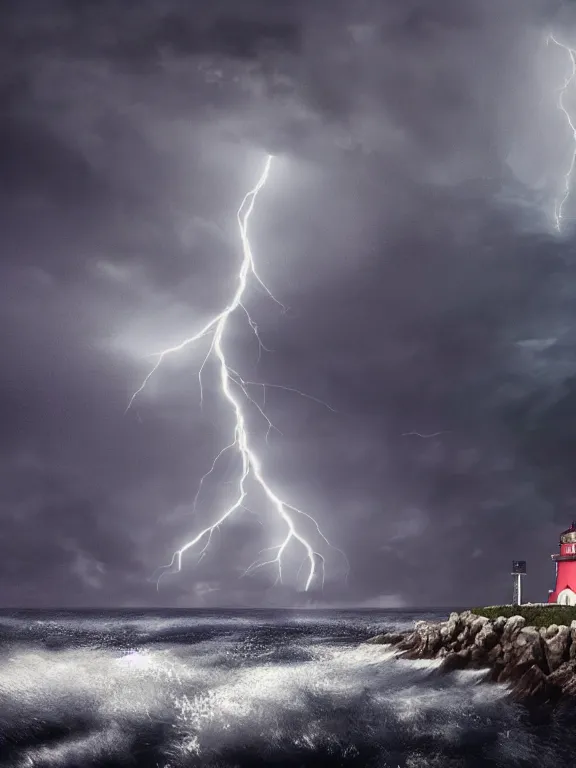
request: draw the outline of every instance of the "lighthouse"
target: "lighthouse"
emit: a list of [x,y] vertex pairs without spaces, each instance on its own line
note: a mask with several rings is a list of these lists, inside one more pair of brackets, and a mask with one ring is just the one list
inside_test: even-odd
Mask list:
[[560,553],[551,556],[552,560],[556,563],[556,581],[554,590],[550,593],[548,602],[566,605],[576,605],[576,521],[572,521],[571,527],[561,533],[560,538]]

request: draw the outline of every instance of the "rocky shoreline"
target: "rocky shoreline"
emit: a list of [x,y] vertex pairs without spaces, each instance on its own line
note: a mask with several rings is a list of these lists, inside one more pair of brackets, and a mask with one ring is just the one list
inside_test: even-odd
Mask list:
[[508,684],[513,697],[521,701],[556,702],[563,698],[576,696],[576,621],[572,621],[570,626],[553,624],[542,628],[527,625],[523,616],[499,617],[493,621],[465,610],[462,614],[452,613],[447,621],[438,623],[416,622],[414,629],[406,632],[380,634],[366,642],[390,645],[400,659],[441,659],[440,673],[464,669],[486,669],[487,678],[496,682]]

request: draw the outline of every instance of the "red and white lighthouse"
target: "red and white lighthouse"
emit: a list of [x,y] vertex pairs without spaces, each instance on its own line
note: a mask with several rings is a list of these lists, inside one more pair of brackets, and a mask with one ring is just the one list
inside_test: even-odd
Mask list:
[[552,559],[556,564],[556,580],[555,589],[550,593],[548,602],[566,605],[576,605],[576,521],[573,521],[570,528],[560,534],[560,554],[552,555]]

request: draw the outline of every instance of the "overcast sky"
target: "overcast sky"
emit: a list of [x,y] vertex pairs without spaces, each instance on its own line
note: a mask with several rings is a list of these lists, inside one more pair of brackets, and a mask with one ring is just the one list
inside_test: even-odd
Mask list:
[[[367,0],[214,0],[210,3],[144,0],[139,3],[31,0],[6,5],[0,35],[0,449],[0,604],[8,606],[460,605],[509,601],[511,559],[527,559],[526,597],[541,601],[552,586],[559,532],[576,516],[576,258],[572,220],[576,214],[576,193],[566,201],[563,229],[555,232],[553,214],[573,152],[572,135],[556,99],[571,66],[568,52],[545,39],[551,30],[560,42],[576,44],[576,13],[561,5],[533,0]],[[268,152],[276,157],[251,219],[251,242],[261,277],[286,310],[252,284],[245,303],[267,349],[260,353],[244,312],[237,311],[228,325],[224,344],[232,367],[248,380],[294,387],[329,404],[332,409],[283,389],[268,389],[264,409],[276,427],[265,444],[266,424],[253,405],[246,410],[252,439],[274,491],[315,517],[327,538],[347,554],[350,570],[346,581],[342,556],[326,547],[326,588],[303,594],[298,547],[287,555],[284,587],[272,566],[240,579],[260,550],[282,540],[283,527],[252,481],[246,507],[217,531],[199,564],[200,546],[185,555],[181,572],[164,576],[157,592],[153,573],[231,501],[240,466],[232,451],[223,457],[191,512],[199,480],[234,433],[232,415],[219,396],[217,367],[207,363],[202,408],[197,376],[210,339],[167,360],[127,414],[126,405],[154,363],[153,353],[194,333],[231,298],[242,255],[235,216],[238,205],[261,173]],[[564,101],[576,113],[576,83]],[[261,389],[250,387],[255,400],[263,405]]]

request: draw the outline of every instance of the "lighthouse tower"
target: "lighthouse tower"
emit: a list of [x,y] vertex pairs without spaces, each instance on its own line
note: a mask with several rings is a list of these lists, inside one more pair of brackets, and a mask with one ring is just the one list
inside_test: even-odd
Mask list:
[[576,605],[576,521],[573,521],[570,527],[560,535],[560,554],[552,555],[552,559],[556,564],[556,580],[555,589],[550,593],[548,602],[566,605]]

